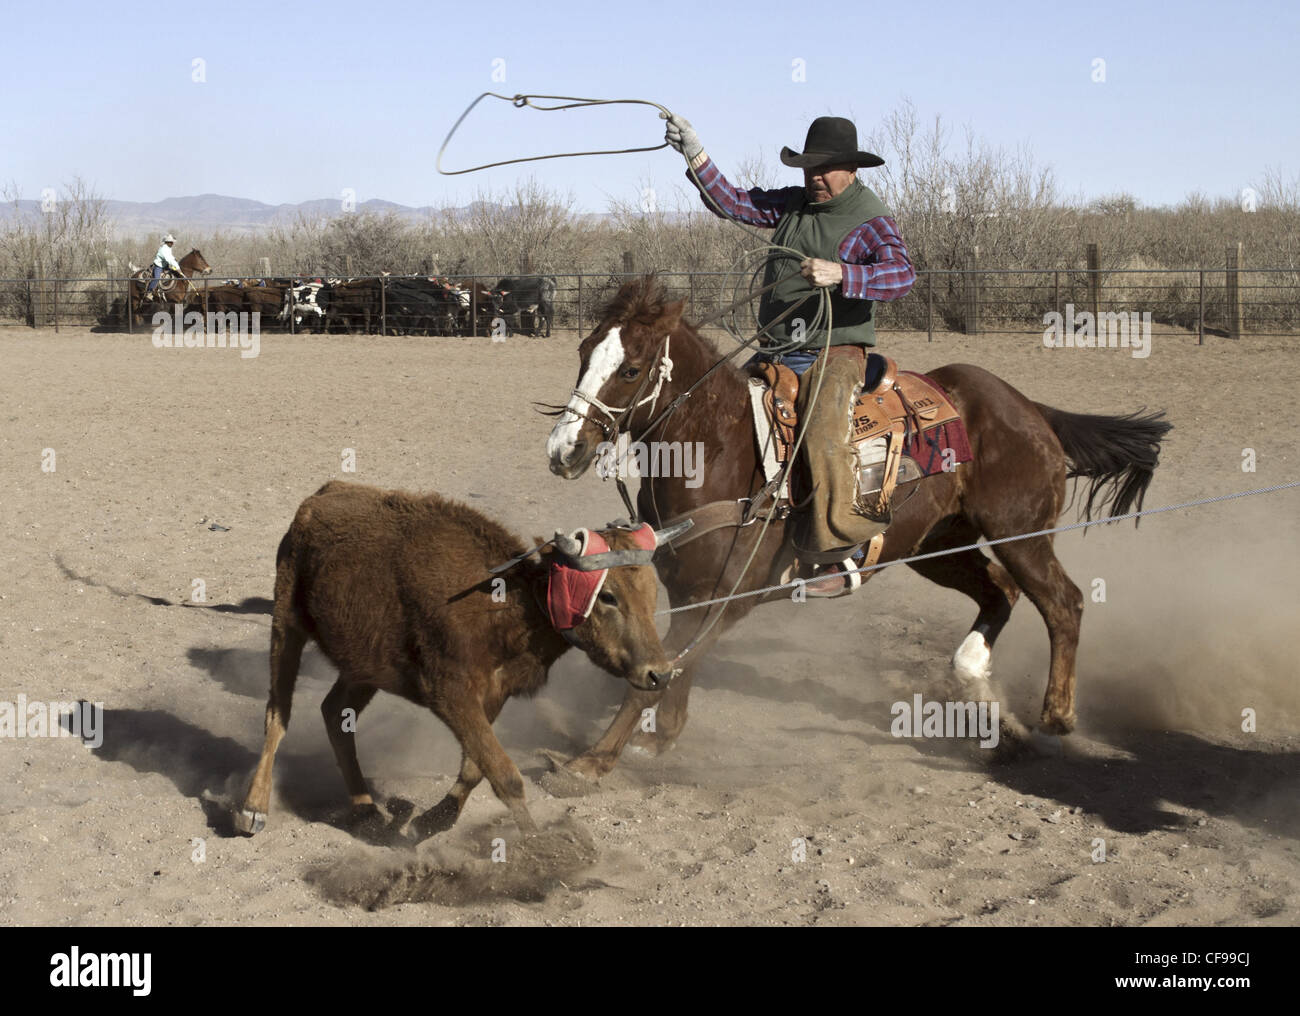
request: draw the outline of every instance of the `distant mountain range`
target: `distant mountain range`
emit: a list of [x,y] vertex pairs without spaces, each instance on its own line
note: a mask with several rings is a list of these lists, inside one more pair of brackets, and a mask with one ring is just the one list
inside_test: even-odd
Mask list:
[[[273,205],[249,199],[210,194],[169,198],[154,202],[135,202],[106,199],[105,204],[109,217],[114,220],[114,234],[123,238],[169,231],[211,232],[220,231],[234,235],[262,233],[277,223],[289,224],[299,213],[314,218],[344,215],[341,199],[322,199]],[[425,220],[441,210],[432,206],[411,207],[379,199],[356,203],[356,212],[392,213],[411,220]],[[25,215],[40,213],[40,200],[19,200],[17,204],[18,213]],[[0,203],[0,221],[15,215],[14,202]],[[580,220],[598,220],[607,217],[602,213],[580,213],[574,216]],[[470,213],[476,205],[453,209],[453,215],[460,217]]]

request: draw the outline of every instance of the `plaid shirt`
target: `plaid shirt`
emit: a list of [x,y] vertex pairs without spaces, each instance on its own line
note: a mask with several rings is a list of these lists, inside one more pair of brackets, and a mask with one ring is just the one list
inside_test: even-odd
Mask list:
[[[840,290],[845,297],[878,301],[891,301],[908,294],[915,281],[915,272],[894,220],[887,216],[879,216],[862,224],[845,239],[839,250],[843,279]],[[775,228],[791,196],[804,191],[800,186],[772,190],[757,188],[746,191],[738,190],[727,181],[709,157],[695,171],[705,191],[729,215],[744,223],[765,228]],[[705,202],[714,215],[720,214]],[[694,183],[688,168],[687,177]]]

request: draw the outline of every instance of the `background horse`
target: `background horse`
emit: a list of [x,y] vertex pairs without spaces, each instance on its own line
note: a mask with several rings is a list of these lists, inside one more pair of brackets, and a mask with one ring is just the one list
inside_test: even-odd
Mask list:
[[[213,270],[198,249],[193,249],[178,262],[183,272],[180,278],[172,278],[165,269],[155,290],[161,291],[164,296],[163,303],[185,303],[191,292],[191,286],[189,278],[197,274],[208,274]],[[144,298],[152,269],[147,267],[133,273],[130,284],[130,291],[133,308],[138,312],[147,304]]]
[[[1122,514],[1141,504],[1169,428],[1162,414],[1106,416],[1069,413],[1033,402],[998,377],[977,366],[959,364],[940,367],[926,375],[942,385],[966,424],[974,460],[899,488],[880,562],[1052,528],[1065,507],[1067,478],[1080,477],[1090,481],[1082,513]],[[635,436],[678,396],[700,383],[646,440],[702,443],[706,467],[692,488],[681,475],[642,478],[636,509],[653,526],[711,503],[749,498],[766,483],[754,433],[745,372],[727,363],[708,373],[720,357],[682,316],[684,301],[669,303],[653,276],[625,284],[581,346],[577,388],[546,443],[552,472],[569,479],[581,476],[616,430]],[[1039,611],[1049,632],[1051,663],[1039,727],[1047,735],[1067,734],[1075,726],[1075,665],[1083,598],[1056,558],[1051,535],[991,546],[996,562],[975,548],[908,565],[927,579],[970,596],[978,606],[977,618],[952,659],[953,671],[965,700],[993,700],[991,650],[1022,590]],[[773,583],[772,565],[785,538],[781,521],[746,526],[728,526],[657,555],[658,572],[674,608],[727,595],[743,573],[737,594]],[[664,693],[629,692],[606,733],[566,768],[589,779],[608,773],[639,724],[643,709],[658,706],[650,747],[661,752],[678,737],[686,721],[692,672],[705,648],[760,601],[754,596],[729,603]],[[720,607],[674,613],[665,644],[675,654],[693,642]],[[1003,739],[1011,749],[1025,744],[1024,730],[1004,722]],[[671,356],[671,371],[662,370],[663,357]],[[770,598],[790,599],[786,590]]]

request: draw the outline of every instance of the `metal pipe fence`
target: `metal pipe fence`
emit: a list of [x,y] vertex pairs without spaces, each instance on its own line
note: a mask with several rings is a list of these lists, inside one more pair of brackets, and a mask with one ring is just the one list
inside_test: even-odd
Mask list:
[[[1096,322],[1113,315],[1150,315],[1150,322],[1185,329],[1203,343],[1205,336],[1300,336],[1300,271],[1289,269],[973,269],[921,270],[910,295],[898,301],[876,304],[877,324],[884,329],[967,333],[1042,333],[1055,315],[1077,322],[1085,312]],[[543,324],[525,309],[504,316],[479,290],[495,287],[502,275],[437,276],[472,292],[468,307],[456,307],[428,277],[384,275],[353,276],[335,295],[323,320],[295,304],[291,285],[329,278],[323,275],[239,276],[216,273],[195,282],[184,310],[200,312],[258,311],[263,330],[348,332],[372,334],[483,335],[506,331],[531,334]],[[0,322],[43,328],[93,327],[125,331],[148,328],[150,316],[173,305],[157,303],[145,308],[144,316],[128,307],[128,278],[36,278],[0,280]],[[642,276],[641,272],[547,274],[557,283],[552,328],[585,331],[596,325],[601,309],[625,281]],[[656,274],[673,299],[687,299],[687,317],[699,318],[721,310],[747,290],[751,275],[731,272],[661,272]],[[756,305],[736,315],[742,328],[753,323]],[[253,280],[257,285],[233,286],[228,279]]]

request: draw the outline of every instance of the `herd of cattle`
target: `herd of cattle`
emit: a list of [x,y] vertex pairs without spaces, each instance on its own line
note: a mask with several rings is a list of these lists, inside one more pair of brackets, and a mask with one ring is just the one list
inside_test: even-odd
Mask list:
[[257,279],[233,280],[192,291],[190,302],[212,312],[259,312],[263,326],[274,319],[286,328],[304,329],[319,333],[334,331],[420,335],[482,335],[518,333],[550,337],[557,286],[555,277],[541,276],[503,278],[492,289],[479,282],[456,282],[442,277],[386,276],[355,279],[319,278],[307,282],[300,279]]

